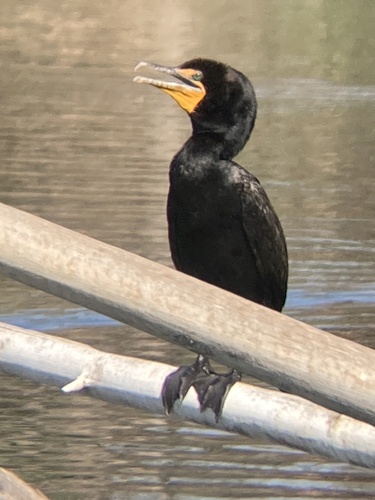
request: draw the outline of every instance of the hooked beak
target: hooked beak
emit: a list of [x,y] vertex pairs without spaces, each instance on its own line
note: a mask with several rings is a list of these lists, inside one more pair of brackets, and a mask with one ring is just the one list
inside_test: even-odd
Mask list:
[[149,84],[161,89],[174,98],[181,108],[191,114],[202,100],[206,94],[206,90],[201,82],[193,80],[193,76],[197,71],[193,69],[163,66],[142,61],[134,68],[134,72],[146,67],[153,70],[165,73],[175,78],[180,81],[167,81],[144,77],[142,76],[137,76],[132,80],[137,83],[142,83]]

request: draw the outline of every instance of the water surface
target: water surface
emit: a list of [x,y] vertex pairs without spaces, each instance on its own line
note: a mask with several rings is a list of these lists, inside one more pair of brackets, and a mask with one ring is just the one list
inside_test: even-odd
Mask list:
[[[375,228],[374,165],[375,67],[373,63],[375,12],[371,0],[276,1],[199,2],[195,0],[155,2],[130,0],[107,2],[36,0],[32,2],[3,0],[0,22],[1,99],[0,116],[0,201],[170,266],[165,213],[169,161],[189,134],[189,121],[173,101],[154,89],[132,84],[133,67],[140,59],[174,65],[197,55],[221,59],[246,73],[253,81],[259,100],[258,120],[250,142],[236,160],[261,179],[283,223],[288,242],[291,272],[286,314],[374,347],[375,317]],[[55,499],[117,499],[338,498],[375,498],[375,479],[372,472],[282,447],[155,416],[76,395],[64,397],[57,389],[2,375],[0,393],[0,465],[8,467]],[[78,340],[108,351],[176,363],[192,360],[192,354],[39,291],[1,277],[0,320]]]

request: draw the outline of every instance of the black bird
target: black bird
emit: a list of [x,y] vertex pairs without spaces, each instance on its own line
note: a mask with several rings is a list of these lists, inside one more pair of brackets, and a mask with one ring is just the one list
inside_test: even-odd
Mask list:
[[[173,262],[178,270],[280,312],[285,302],[288,276],[288,263],[286,243],[280,222],[263,188],[257,178],[232,160],[245,145],[253,129],[257,112],[257,103],[253,86],[245,75],[229,66],[212,60],[197,58],[175,67],[168,67],[142,62],[134,70],[144,67],[171,75],[177,81],[164,81],[138,76],[133,81],[150,84],[163,90],[174,98],[190,117],[192,126],[192,135],[173,159],[170,166],[170,185],[167,207],[170,246]],[[233,371],[221,377],[212,370],[207,359],[199,355],[196,361],[191,367],[182,367],[168,377],[164,384],[162,397],[165,409],[169,414],[176,399],[183,399],[192,384],[197,391],[202,410],[210,407],[219,419],[226,393],[241,376]]]

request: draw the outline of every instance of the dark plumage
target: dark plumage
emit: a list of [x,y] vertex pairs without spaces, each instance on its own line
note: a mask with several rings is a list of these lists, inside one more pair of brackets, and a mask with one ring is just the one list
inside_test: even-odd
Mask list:
[[[224,64],[206,59],[194,59],[174,68],[142,63],[138,66],[148,66],[173,76],[180,82],[168,82],[139,77],[135,81],[152,84],[166,91],[188,112],[192,125],[192,135],[173,159],[170,168],[170,186],[167,209],[170,245],[173,262],[178,270],[278,311],[282,309],[286,298],[288,271],[287,249],[281,224],[265,192],[257,178],[232,160],[247,142],[255,123],[257,104],[254,90],[250,82],[243,74]],[[203,408],[211,407],[219,417],[222,407],[222,397],[239,376],[228,374],[219,391],[213,391],[209,375],[213,373],[207,361],[200,357],[192,367],[180,369],[167,379],[163,393],[165,408],[170,411],[176,398],[182,399],[191,385],[195,385]],[[220,386],[220,379],[214,374],[214,386]],[[202,383],[202,372],[208,375],[207,383]]]

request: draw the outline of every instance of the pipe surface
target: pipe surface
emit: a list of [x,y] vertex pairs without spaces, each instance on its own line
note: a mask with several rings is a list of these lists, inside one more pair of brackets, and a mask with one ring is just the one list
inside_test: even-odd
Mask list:
[[375,424],[375,351],[320,330],[139,256],[101,242],[6,205],[0,203],[0,272],[17,280],[91,309],[189,349],[206,355],[228,366],[267,382],[286,391],[305,397],[326,407],[372,424]]
[[[174,411],[179,417],[212,427],[235,432],[252,437],[261,437],[279,443],[365,467],[375,467],[375,428],[368,424],[331,411],[297,396],[237,382],[226,398],[222,415],[217,423],[211,409],[201,413],[195,391],[191,388],[182,404],[177,406]],[[161,363],[106,353],[80,343],[0,323],[0,370],[10,374],[26,377],[38,382],[56,385],[66,393],[83,390],[91,395],[110,402],[128,405],[155,413],[164,414],[160,394],[164,379],[175,368]]]

